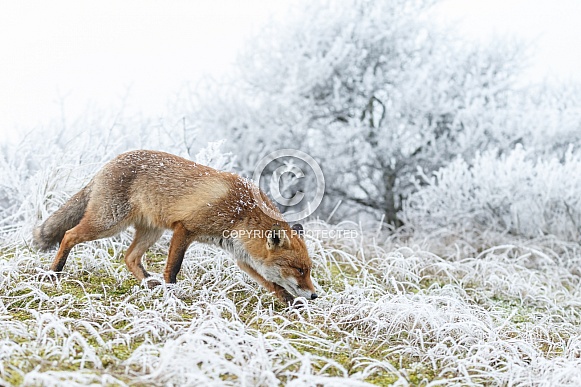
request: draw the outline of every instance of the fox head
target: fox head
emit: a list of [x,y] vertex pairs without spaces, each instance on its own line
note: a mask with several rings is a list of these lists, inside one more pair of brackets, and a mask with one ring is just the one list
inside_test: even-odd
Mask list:
[[287,226],[284,227],[279,224],[274,224],[270,230],[266,232],[265,238],[259,238],[259,242],[263,246],[256,246],[260,252],[261,259],[253,259],[253,265],[258,272],[268,281],[272,282],[282,287],[293,296],[302,297],[309,299],[313,299],[317,298],[311,278],[312,263],[307,251],[306,245],[302,237],[303,229],[300,224],[296,224],[291,228]]

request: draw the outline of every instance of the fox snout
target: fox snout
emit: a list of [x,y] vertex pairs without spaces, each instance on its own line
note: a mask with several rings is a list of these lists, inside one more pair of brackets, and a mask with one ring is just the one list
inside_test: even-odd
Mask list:
[[303,297],[307,299],[314,300],[318,297],[317,293],[313,291],[309,290],[304,290],[295,286],[293,286],[292,282],[290,283],[280,285],[293,295],[297,297]]
[[[283,279],[280,284],[283,288],[287,289],[288,292],[294,296],[299,297],[303,297],[307,299],[315,300],[318,296],[315,291],[314,287],[309,276],[306,281],[305,278],[299,278],[297,281],[297,277],[288,277]],[[302,282],[307,282],[309,283],[300,283]]]
[[297,296],[301,296],[306,298],[309,299],[314,300],[319,297],[318,296],[313,290],[313,292],[309,291],[303,292],[299,291],[298,293],[297,291]]

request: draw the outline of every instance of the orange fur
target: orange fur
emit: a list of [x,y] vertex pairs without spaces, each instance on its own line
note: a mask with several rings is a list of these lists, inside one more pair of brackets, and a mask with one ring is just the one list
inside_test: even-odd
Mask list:
[[[234,253],[240,267],[284,302],[289,302],[296,296],[317,298],[310,275],[312,265],[304,242],[283,219],[282,215],[264,194],[253,184],[237,175],[216,170],[164,152],[141,150],[123,153],[105,165],[85,187],[34,231],[34,241],[44,249],[60,241],[60,246],[50,270],[61,272],[71,249],[78,243],[113,236],[131,225],[136,228],[135,237],[125,256],[126,265],[139,281],[150,276],[141,264],[142,255],[157,241],[164,229],[174,230],[163,278],[166,282],[175,283],[186,250],[193,241],[214,243]],[[158,281],[148,281],[149,286],[159,285]],[[282,232],[282,237],[273,236],[273,231]]]

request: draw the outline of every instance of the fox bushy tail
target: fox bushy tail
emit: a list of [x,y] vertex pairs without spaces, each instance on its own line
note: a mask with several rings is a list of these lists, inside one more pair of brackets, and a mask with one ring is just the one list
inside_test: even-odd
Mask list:
[[91,183],[73,196],[59,209],[55,212],[39,226],[34,229],[33,234],[33,239],[36,246],[43,250],[47,250],[61,241],[66,231],[77,225],[83,217],[90,198],[91,188]]

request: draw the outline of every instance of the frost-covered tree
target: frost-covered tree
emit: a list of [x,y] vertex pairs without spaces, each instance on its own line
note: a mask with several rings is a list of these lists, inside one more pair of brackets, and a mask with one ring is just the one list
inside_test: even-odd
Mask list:
[[551,84],[545,83],[533,89],[523,97],[522,101],[518,102],[519,119],[513,120],[511,124],[521,126],[516,130],[529,136],[521,141],[527,148],[536,150],[538,154],[543,154],[549,157],[557,157],[563,162],[572,145],[579,149],[581,145],[581,84],[576,83],[564,84]]
[[483,47],[465,44],[451,34],[432,25],[428,19],[434,1],[384,1],[354,0],[345,2],[311,2],[292,9],[283,21],[276,20],[258,34],[241,57],[238,70],[233,79],[223,85],[211,84],[202,92],[195,115],[199,126],[216,137],[229,139],[229,147],[237,156],[242,170],[249,173],[260,158],[270,151],[283,148],[296,148],[308,152],[322,164],[328,184],[326,209],[330,210],[339,199],[346,200],[372,212],[382,214],[387,222],[397,224],[402,201],[414,188],[411,179],[420,166],[425,171],[435,170],[460,155],[473,155],[476,150],[491,145],[509,147],[519,138],[517,133],[499,132],[494,124],[495,112],[506,106],[511,97],[515,75],[520,65],[519,51],[510,45],[497,44]]

